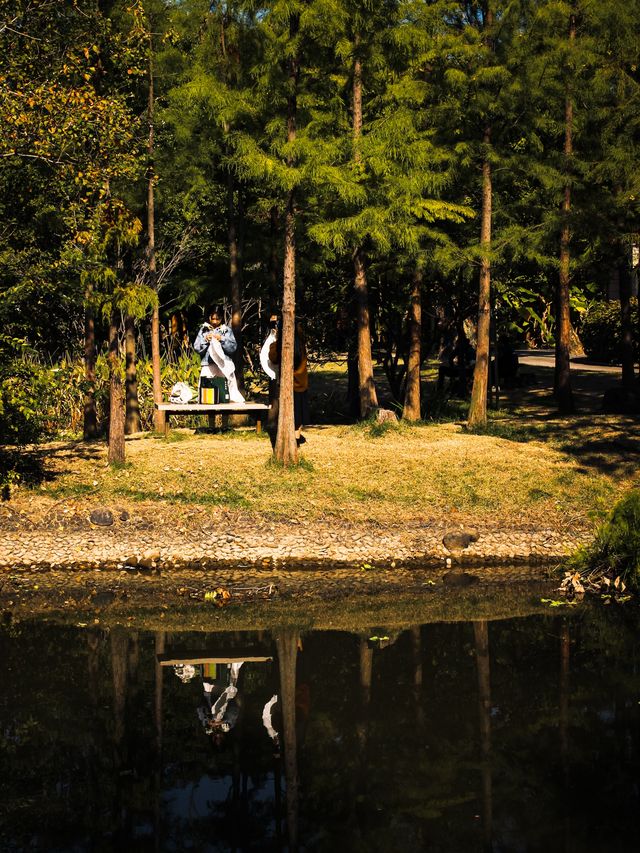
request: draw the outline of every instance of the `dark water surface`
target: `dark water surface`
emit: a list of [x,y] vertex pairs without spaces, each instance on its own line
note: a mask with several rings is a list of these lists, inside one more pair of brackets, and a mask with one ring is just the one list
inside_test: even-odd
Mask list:
[[[168,633],[22,622],[0,627],[0,850],[5,851],[301,850],[328,851],[630,851],[639,849],[640,690],[638,617],[632,609],[575,608],[569,616],[536,616],[511,620],[419,625],[399,633],[376,626],[361,631]],[[227,662],[245,659],[221,718],[232,727],[225,735],[207,734],[208,708],[204,688],[215,698],[230,683]],[[171,661],[196,661],[193,680],[182,683]]]

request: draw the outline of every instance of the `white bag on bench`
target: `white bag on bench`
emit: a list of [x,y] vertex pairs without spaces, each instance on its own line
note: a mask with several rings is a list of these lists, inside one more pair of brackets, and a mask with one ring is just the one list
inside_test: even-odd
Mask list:
[[195,397],[195,393],[186,382],[177,382],[172,388],[169,398],[169,402],[176,404],[186,404]]

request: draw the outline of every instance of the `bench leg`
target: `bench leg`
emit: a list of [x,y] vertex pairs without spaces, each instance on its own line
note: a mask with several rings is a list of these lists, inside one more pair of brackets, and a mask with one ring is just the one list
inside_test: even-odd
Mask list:
[[168,412],[165,412],[164,427],[164,436],[167,438],[170,432],[170,416]]
[[262,423],[261,418],[259,415],[256,419],[256,435],[260,435],[262,431]]
[[211,431],[215,430],[217,426],[216,421],[216,414],[214,413],[210,413],[207,415],[208,421],[208,426]]

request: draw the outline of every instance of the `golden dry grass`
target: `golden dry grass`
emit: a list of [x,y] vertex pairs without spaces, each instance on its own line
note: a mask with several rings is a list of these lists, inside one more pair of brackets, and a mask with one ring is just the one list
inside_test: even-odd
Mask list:
[[[172,440],[150,437],[127,440],[127,466],[121,469],[108,468],[103,445],[88,454],[81,444],[50,446],[47,457],[52,479],[35,493],[46,501],[86,496],[124,506],[139,501],[188,515],[190,506],[220,507],[276,517],[320,519],[326,516],[345,521],[404,522],[456,517],[499,524],[522,523],[561,525],[586,523],[604,510],[635,480],[635,466],[616,464],[611,453],[575,449],[594,441],[591,422],[584,425],[584,437],[573,421],[570,436],[544,433],[544,424],[523,424],[533,436],[509,435],[507,426],[499,427],[509,436],[468,434],[455,424],[400,426],[375,437],[367,426],[309,428],[301,467],[287,471],[272,463],[269,440],[247,431],[213,435],[196,435],[179,430]],[[23,487],[13,495],[17,506],[35,494]]]

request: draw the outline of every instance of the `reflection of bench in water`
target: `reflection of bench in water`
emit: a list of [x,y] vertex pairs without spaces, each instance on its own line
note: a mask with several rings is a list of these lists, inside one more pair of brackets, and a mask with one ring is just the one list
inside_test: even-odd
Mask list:
[[230,415],[250,415],[256,418],[256,433],[261,433],[262,422],[269,410],[269,405],[262,403],[247,402],[245,403],[226,403],[210,404],[192,403],[182,404],[164,403],[156,404],[157,409],[165,413],[165,434],[169,434],[170,426],[170,417],[178,415],[195,415],[208,414],[210,426],[214,426],[215,416],[221,416],[224,420]]
[[177,650],[170,652],[156,655],[157,659],[161,666],[172,666],[182,664],[227,664],[243,662],[267,662],[273,660],[273,655],[267,646],[252,646],[251,647],[227,649],[217,649],[215,653],[209,654],[204,650]]

